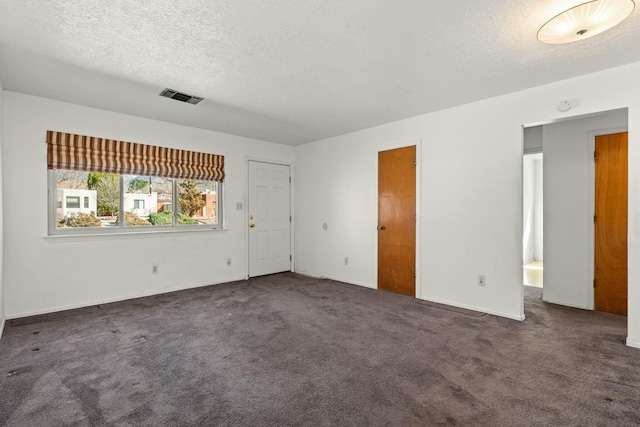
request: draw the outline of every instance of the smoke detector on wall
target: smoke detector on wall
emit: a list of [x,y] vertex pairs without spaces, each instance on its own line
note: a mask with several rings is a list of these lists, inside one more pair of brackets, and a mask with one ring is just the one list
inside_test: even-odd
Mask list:
[[161,96],[188,103],[191,104],[197,104],[204,99],[203,98],[186,94],[172,89],[166,88],[160,93],[160,97]]
[[560,102],[557,107],[558,111],[563,112],[569,111],[572,107],[572,105],[570,101],[568,100],[564,100]]

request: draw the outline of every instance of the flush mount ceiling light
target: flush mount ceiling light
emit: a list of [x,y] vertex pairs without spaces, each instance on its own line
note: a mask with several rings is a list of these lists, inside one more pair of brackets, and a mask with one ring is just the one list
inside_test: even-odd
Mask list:
[[617,25],[627,18],[634,11],[635,4],[633,0],[594,0],[571,8],[556,16],[544,24],[538,32],[537,37],[542,42],[550,44],[558,44],[574,42],[599,34]]

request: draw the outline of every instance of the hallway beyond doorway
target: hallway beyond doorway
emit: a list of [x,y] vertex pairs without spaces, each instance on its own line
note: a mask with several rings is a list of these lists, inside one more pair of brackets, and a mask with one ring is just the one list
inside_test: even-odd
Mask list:
[[543,260],[536,260],[529,263],[525,264],[523,269],[524,273],[523,281],[524,285],[537,287],[542,289],[543,285]]

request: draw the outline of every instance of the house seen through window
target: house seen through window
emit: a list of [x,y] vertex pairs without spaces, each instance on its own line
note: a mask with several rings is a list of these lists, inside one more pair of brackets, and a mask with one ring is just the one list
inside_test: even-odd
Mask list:
[[204,181],[198,180],[100,173],[54,169],[51,172],[57,198],[54,202],[55,210],[55,229],[59,230],[86,227],[105,229],[123,228],[130,229],[146,227],[213,226],[220,225],[219,205],[217,198],[220,193],[221,183],[214,181]]

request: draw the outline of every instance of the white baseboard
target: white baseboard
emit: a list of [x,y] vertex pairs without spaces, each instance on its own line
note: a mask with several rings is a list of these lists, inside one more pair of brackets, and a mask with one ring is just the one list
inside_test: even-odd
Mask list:
[[202,283],[186,287],[175,287],[163,289],[156,292],[152,291],[148,292],[109,299],[100,300],[96,300],[89,302],[58,307],[42,310],[38,310],[30,312],[16,313],[7,316],[7,320],[15,319],[53,313],[105,304],[158,295],[179,291],[219,284],[245,280],[244,277],[234,279],[230,279],[222,281]]
[[317,276],[306,272],[300,271],[296,271],[292,270],[292,272],[296,273],[298,275],[309,278],[319,280],[324,279],[327,277],[321,276]]
[[469,310],[476,311],[493,315],[519,321],[525,321],[525,315],[515,315],[510,313],[506,313],[490,310],[483,308],[475,306],[453,302],[445,300],[435,298],[431,298],[419,297],[419,299],[432,302]]
[[576,304],[562,301],[560,300],[555,300],[546,298],[542,298],[543,303],[544,302],[549,303],[566,306],[568,307],[586,310],[592,310],[586,306]]
[[372,289],[377,289],[376,287],[371,284],[367,283],[349,280],[332,276],[325,277],[331,280],[338,281],[349,284],[354,285],[360,286]]
[[632,338],[627,337],[626,340],[626,344],[627,346],[640,349],[640,340],[630,339]]
[[372,289],[376,289],[376,287],[371,284],[367,283],[348,280],[341,278],[333,276],[319,276],[309,273],[302,271],[295,271],[295,273],[305,277],[309,277],[309,278],[321,280],[322,279],[327,279],[342,282],[348,284],[360,286],[365,287]]
[[1,319],[0,320],[0,340],[1,340],[3,333],[4,327],[7,319],[3,318]]
[[[417,298],[423,300],[465,309],[481,312],[518,321],[525,321],[525,316],[524,314],[520,316],[516,315],[489,310],[474,306],[456,303],[449,301],[430,298],[416,297]],[[326,277],[322,276],[322,277],[315,276],[307,273],[298,271],[297,274],[299,274],[308,277],[320,279],[325,278],[338,281],[345,283],[364,287],[372,289],[378,289],[373,285],[368,283],[352,281],[332,276]]]

